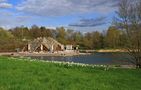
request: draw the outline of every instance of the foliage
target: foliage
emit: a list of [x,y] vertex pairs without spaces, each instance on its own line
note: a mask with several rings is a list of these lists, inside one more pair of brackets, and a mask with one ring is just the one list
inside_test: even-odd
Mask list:
[[9,39],[14,37],[11,33],[7,31],[2,28],[0,28],[0,39],[5,39],[3,40]]
[[0,50],[1,52],[6,51],[11,51],[14,47],[15,49],[14,42],[14,35],[11,34],[11,32],[7,31],[2,28],[0,28]]
[[120,45],[119,41],[120,43],[120,38],[119,40],[121,32],[114,27],[109,27],[108,31],[107,32],[106,39],[105,37],[106,41],[106,42],[108,46],[108,47],[115,48],[120,47],[119,43]]
[[[4,49],[3,51],[6,51],[11,50],[15,51],[16,48],[18,48],[22,49],[25,44],[30,41],[39,37],[51,37],[55,39],[61,43],[65,45],[79,45],[79,48],[82,49],[95,49],[112,48],[117,48],[122,47],[123,44],[125,43],[122,43],[122,46],[119,41],[123,40],[122,37],[124,37],[120,35],[119,36],[120,32],[119,30],[114,28],[115,27],[110,27],[107,31],[103,32],[100,32],[96,31],[84,33],[76,31],[74,31],[70,29],[66,29],[63,27],[59,27],[55,29],[49,29],[43,26],[39,27],[35,25],[34,25],[30,28],[22,26],[21,27],[17,27],[7,30],[7,31],[3,29],[3,32],[0,32],[1,36],[1,40],[3,40],[2,38],[7,38],[11,37],[15,38],[13,39],[1,41],[1,43],[5,43],[5,45],[2,46],[1,44],[0,48],[1,50]],[[8,47],[6,45],[10,44],[8,43],[11,41],[13,40],[14,43],[10,43],[12,45]],[[5,32],[9,33],[6,35],[3,33]]]

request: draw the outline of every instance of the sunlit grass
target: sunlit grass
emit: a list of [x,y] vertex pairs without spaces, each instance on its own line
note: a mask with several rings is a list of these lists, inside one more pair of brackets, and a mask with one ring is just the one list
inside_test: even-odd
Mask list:
[[89,66],[73,65],[64,64],[36,61],[29,61],[25,59],[19,59],[3,57],[0,57],[0,90],[141,90],[141,70],[131,69],[119,69],[109,68],[111,69],[104,71],[106,70],[102,67],[93,67]]

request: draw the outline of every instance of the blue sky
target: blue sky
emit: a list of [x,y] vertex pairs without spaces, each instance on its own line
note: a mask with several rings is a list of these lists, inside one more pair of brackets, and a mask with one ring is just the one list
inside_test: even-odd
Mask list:
[[96,30],[101,31],[107,29],[111,24],[112,19],[115,14],[116,7],[115,6],[117,2],[115,1],[117,0],[0,0],[0,27],[11,28],[18,26],[24,25],[29,27],[33,25],[44,26],[52,28],[63,26],[67,28],[70,28],[79,31],[85,32],[90,31],[94,31]]

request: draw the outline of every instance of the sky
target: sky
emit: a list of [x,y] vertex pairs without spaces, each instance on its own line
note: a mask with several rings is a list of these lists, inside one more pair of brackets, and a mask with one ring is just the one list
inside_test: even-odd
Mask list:
[[29,27],[30,27],[33,25],[43,26],[51,28],[59,27],[63,26],[66,28],[73,29],[75,30],[84,32],[99,31],[105,30],[111,25],[112,19],[114,16],[117,9],[116,4],[117,4],[116,0],[0,0],[0,27],[9,28],[13,28],[17,26],[21,26],[23,25]]

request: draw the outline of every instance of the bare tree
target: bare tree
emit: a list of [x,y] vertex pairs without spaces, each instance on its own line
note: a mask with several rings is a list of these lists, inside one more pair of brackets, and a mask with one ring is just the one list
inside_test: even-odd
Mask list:
[[125,31],[127,38],[127,40],[125,48],[128,52],[129,55],[132,56],[133,59],[130,61],[135,64],[137,68],[141,68],[141,1],[139,0],[120,0],[118,4],[118,11],[116,12],[117,14],[117,16],[115,20],[116,21],[115,25],[119,27],[117,28],[123,29],[121,30]]

